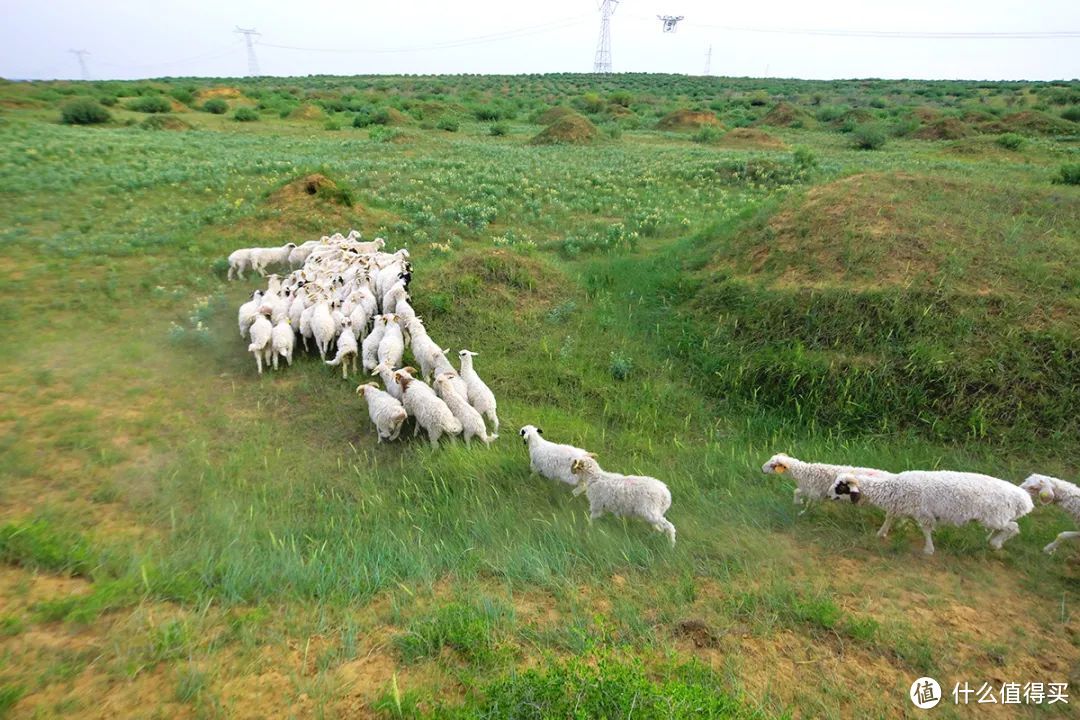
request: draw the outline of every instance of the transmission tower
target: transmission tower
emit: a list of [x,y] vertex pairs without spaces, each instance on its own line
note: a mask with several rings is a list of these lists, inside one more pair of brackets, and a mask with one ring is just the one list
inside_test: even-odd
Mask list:
[[662,21],[663,27],[662,31],[666,33],[672,33],[676,31],[677,23],[685,19],[684,16],[673,16],[667,15],[663,16],[657,15],[657,18]]
[[87,50],[83,49],[79,50],[68,50],[77,57],[80,67],[82,80],[89,80],[90,76],[85,59],[85,56],[90,54]]
[[704,75],[709,77],[711,70],[712,44],[710,43],[707,47],[705,58],[705,62]]
[[234,32],[244,35],[247,47],[248,67],[248,76],[255,77],[261,75],[255,51],[253,38],[262,35],[253,28],[241,28],[237,26]]
[[611,17],[614,13],[619,0],[603,0],[600,7],[601,15],[601,24],[600,35],[594,61],[594,73],[612,73],[611,54],[611,38],[610,25]]

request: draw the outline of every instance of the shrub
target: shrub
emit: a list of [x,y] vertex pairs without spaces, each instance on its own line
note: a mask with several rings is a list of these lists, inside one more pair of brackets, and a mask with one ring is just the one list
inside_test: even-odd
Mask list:
[[138,112],[151,113],[164,113],[172,111],[172,106],[170,102],[166,97],[159,95],[149,95],[135,98],[126,103],[125,107],[130,110]]
[[207,101],[203,104],[202,109],[206,112],[219,115],[224,114],[228,111],[228,104],[225,100],[218,98],[214,98]]
[[99,102],[104,106],[108,107],[112,107],[116,105],[118,101],[117,97],[112,95],[104,95],[99,98]]
[[169,91],[169,95],[178,101],[186,105],[191,105],[195,99],[192,91],[186,88],[176,88]]
[[509,131],[508,126],[504,123],[496,123],[491,125],[489,129],[489,134],[492,136],[498,137],[507,135]]
[[1080,163],[1064,164],[1059,170],[1059,174],[1053,181],[1058,184],[1075,185],[1080,185]]
[[64,105],[61,110],[61,120],[64,124],[79,125],[89,125],[109,122],[112,118],[109,112],[98,102],[88,99],[74,100]]
[[1080,123],[1080,105],[1075,105],[1063,111],[1062,117],[1067,120]]
[[460,126],[459,122],[456,118],[449,116],[441,117],[436,124],[436,128],[449,132],[457,132]]
[[243,107],[236,110],[234,117],[235,120],[241,122],[250,122],[259,120],[259,115],[254,109]]
[[372,125],[387,125],[390,121],[389,109],[385,108],[366,107],[359,110],[353,120],[353,127],[358,128],[363,128]]
[[695,142],[707,144],[714,143],[720,139],[724,133],[719,127],[712,125],[704,125],[696,132],[692,138]]
[[618,381],[622,381],[628,378],[633,370],[633,362],[631,358],[621,352],[612,351],[610,354],[610,363],[609,370],[612,378]]
[[816,156],[813,151],[805,147],[800,146],[795,148],[793,154],[793,161],[796,166],[807,171],[815,169],[818,165],[818,161]]
[[854,146],[859,149],[868,150],[876,150],[881,148],[886,143],[887,135],[884,129],[881,125],[874,123],[869,123],[857,126],[853,131],[852,135]]
[[1022,136],[1015,133],[1007,133],[1002,135],[1001,135],[996,139],[996,143],[1003,148],[1010,150],[1018,150],[1025,142],[1025,138]]

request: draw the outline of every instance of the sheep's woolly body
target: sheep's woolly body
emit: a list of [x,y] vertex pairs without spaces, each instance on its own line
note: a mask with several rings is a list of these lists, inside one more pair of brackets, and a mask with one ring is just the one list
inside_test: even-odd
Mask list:
[[238,279],[243,280],[243,271],[250,269],[252,248],[243,248],[232,252],[228,257],[228,262],[229,266],[227,276],[228,280]]
[[274,370],[278,370],[279,356],[285,359],[287,363],[291,366],[294,348],[295,336],[287,316],[277,323],[273,328],[271,340],[273,366]]
[[432,371],[435,376],[446,375],[450,375],[450,382],[453,383],[455,391],[460,395],[467,398],[468,394],[468,387],[447,358],[446,354],[450,349],[436,349],[431,355]]
[[275,264],[279,264],[283,265],[288,264],[290,252],[297,246],[293,243],[289,243],[283,246],[274,248],[253,248],[250,255],[250,263],[252,268],[262,276],[266,276],[265,269],[270,265]]
[[362,361],[364,372],[371,372],[379,362],[378,357],[378,352],[380,344],[386,330],[386,318],[382,315],[377,315],[374,319],[374,323],[371,331],[363,341],[362,346]]
[[362,393],[368,406],[369,416],[376,428],[379,443],[385,439],[389,441],[396,440],[408,415],[402,403],[388,393],[376,388],[373,382],[359,387],[357,391]]
[[433,448],[438,446],[438,440],[443,434],[456,435],[462,432],[463,428],[444,401],[437,397],[433,390],[423,382],[408,377],[399,372],[395,374],[395,378],[402,386],[404,406],[409,415],[416,419],[416,429],[414,435],[422,428],[426,431]]
[[981,474],[949,471],[908,471],[897,474],[883,473],[858,475],[846,473],[840,475],[834,483],[832,497],[851,495],[853,500],[860,496],[888,513],[886,521],[878,535],[886,536],[893,519],[900,517],[912,517],[919,525],[925,537],[924,553],[933,554],[932,531],[937,524],[943,523],[960,526],[975,520],[991,531],[990,545],[997,550],[1009,539],[1020,532],[1016,520],[1032,510],[1033,504],[1029,494],[1017,486],[1000,479]]
[[402,363],[404,352],[404,342],[401,325],[396,321],[396,315],[387,317],[384,333],[378,345],[377,358],[380,363],[384,362],[393,367],[399,367]]
[[320,354],[321,359],[325,361],[329,347],[336,334],[336,325],[326,302],[319,302],[314,308],[309,322],[310,328]]
[[811,502],[828,499],[834,482],[840,474],[848,473],[872,475],[883,472],[878,469],[820,463],[807,463],[782,453],[774,456],[762,466],[762,471],[767,474],[788,472],[795,479],[797,486],[794,492],[794,501],[796,505],[803,504],[805,510]]
[[494,394],[475,371],[473,364],[473,357],[478,354],[463,348],[459,353],[461,367],[460,376],[466,385],[467,389],[467,401],[492,424],[492,432],[498,434],[499,422],[497,415],[497,406]]
[[259,374],[262,374],[264,360],[268,366],[271,362],[272,348],[271,343],[273,332],[273,326],[264,314],[260,313],[256,317],[250,328],[250,337],[251,341],[247,350],[255,355]]
[[238,313],[238,322],[241,338],[246,337],[251,325],[255,320],[262,302],[263,291],[256,290],[252,295],[250,300],[240,306]]
[[350,363],[354,372],[356,371],[356,358],[359,350],[355,335],[354,334],[350,322],[346,321],[341,333],[338,337],[337,342],[337,350],[336,357],[330,361],[326,361],[326,365],[335,366],[341,365],[342,369],[343,378],[347,378],[347,373]]
[[[1075,484],[1050,476],[1033,474],[1022,483],[1021,488],[1044,504],[1048,503],[1057,505],[1080,524],[1080,488]],[[1044,552],[1051,554],[1055,551],[1061,541],[1071,539],[1080,540],[1080,531],[1065,531],[1058,534],[1054,541],[1043,548]]]
[[668,486],[656,478],[645,476],[629,476],[602,470],[594,458],[586,456],[573,461],[572,470],[582,478],[573,494],[585,493],[589,501],[591,518],[596,519],[606,512],[619,516],[639,517],[647,522],[658,531],[666,534],[673,546],[675,542],[676,529],[664,516],[671,505],[671,495]]
[[530,460],[530,469],[543,477],[573,485],[578,484],[578,478],[569,471],[573,460],[589,455],[586,450],[569,445],[550,442],[542,437],[542,430],[532,425],[526,425],[518,431],[528,449]]
[[488,436],[483,418],[477,410],[469,404],[467,400],[455,391],[453,382],[449,375],[441,375],[436,381],[436,388],[439,395],[453,414],[461,424],[463,435],[467,445],[471,442],[472,437],[477,437],[487,445],[497,439],[497,435]]

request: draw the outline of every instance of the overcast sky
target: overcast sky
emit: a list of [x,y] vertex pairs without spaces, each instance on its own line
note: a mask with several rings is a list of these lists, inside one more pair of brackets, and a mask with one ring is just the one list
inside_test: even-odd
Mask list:
[[[590,72],[601,23],[596,0],[546,0],[539,2],[412,0],[379,3],[333,0],[195,0],[148,2],[121,0],[2,0],[0,19],[0,76],[8,78],[79,78],[81,69],[69,49],[84,49],[91,79],[175,76],[236,76],[248,73],[244,39],[233,32],[236,24],[261,31],[255,51],[263,75],[414,73],[503,73]],[[867,31],[897,33],[1080,32],[1080,3],[1076,0],[909,0],[892,4],[861,0],[771,0],[732,4],[699,0],[625,0],[618,5],[612,24],[613,71],[703,74],[707,46],[712,45],[711,75],[826,78],[1070,79],[1080,77],[1080,37],[1043,39],[862,37],[761,32],[751,30]],[[656,14],[685,15],[675,34],[663,34]]]

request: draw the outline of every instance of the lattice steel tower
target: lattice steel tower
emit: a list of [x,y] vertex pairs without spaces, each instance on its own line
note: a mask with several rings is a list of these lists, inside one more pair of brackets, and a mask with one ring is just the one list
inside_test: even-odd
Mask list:
[[601,15],[601,24],[600,35],[594,61],[594,73],[612,73],[611,54],[611,36],[610,27],[611,17],[614,13],[619,0],[603,0],[600,7]]
[[256,77],[261,74],[254,48],[254,42],[253,38],[262,35],[252,28],[241,28],[237,26],[234,32],[244,35],[246,40],[248,63],[249,68],[248,73],[250,77]]
[[85,56],[90,54],[86,49],[76,50],[73,49],[68,51],[77,57],[80,67],[82,80],[89,80],[90,77],[87,65],[85,60]]

